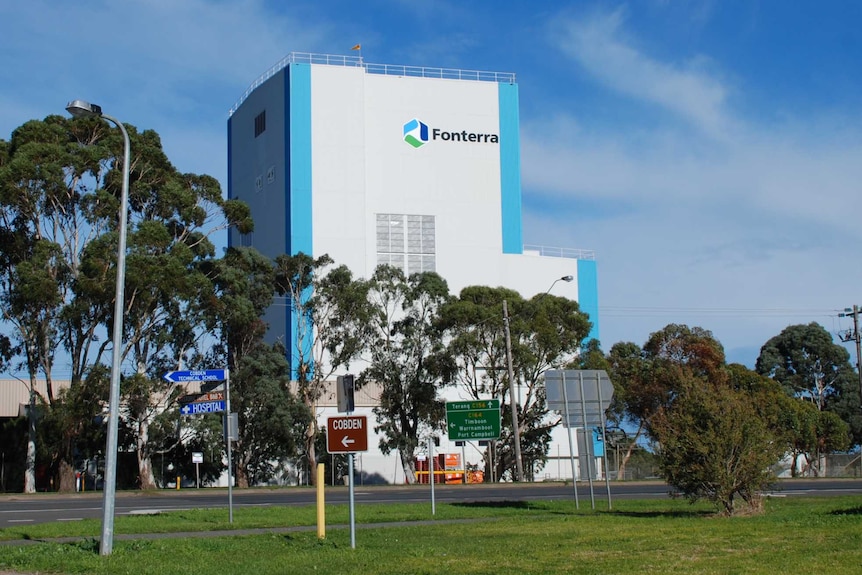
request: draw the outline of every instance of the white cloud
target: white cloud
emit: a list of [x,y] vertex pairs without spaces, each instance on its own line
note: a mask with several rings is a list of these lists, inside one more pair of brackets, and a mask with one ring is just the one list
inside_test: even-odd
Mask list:
[[0,35],[3,39],[6,63],[0,71],[0,138],[8,138],[12,130],[29,119],[64,113],[63,106],[71,99],[81,98],[101,105],[110,114],[141,129],[154,129],[160,134],[167,153],[180,170],[210,173],[226,183],[226,125],[229,109],[256,78],[292,50],[318,51],[338,35],[328,20],[316,21],[300,9],[274,12],[264,0],[131,0],[119,2],[107,0],[81,0],[72,4],[53,0],[0,4]]
[[[526,192],[550,206],[526,215],[525,231],[528,242],[593,249],[597,252],[604,347],[623,339],[643,343],[650,333],[673,321],[711,328],[728,348],[744,348],[748,364],[757,348],[788,324],[819,321],[834,331],[828,311],[854,304],[862,278],[857,252],[862,240],[862,197],[857,190],[862,177],[862,124],[851,110],[845,118],[813,114],[803,118],[784,117],[783,124],[765,124],[733,114],[726,102],[730,89],[720,81],[721,74],[699,66],[662,61],[638,49],[625,28],[625,12],[620,11],[558,22],[557,47],[577,65],[570,74],[584,74],[615,95],[661,107],[676,118],[626,125],[591,122],[590,110],[579,104],[575,111],[558,111],[548,119],[524,122],[522,129],[523,183]],[[716,309],[788,310],[783,314],[708,311]],[[630,307],[657,310],[653,312],[612,311]]]
[[617,92],[658,106],[685,119],[697,128],[715,138],[724,139],[732,132],[732,122],[725,109],[729,88],[709,73],[709,59],[699,54],[682,63],[663,62],[648,56],[626,42],[621,32],[626,12],[624,7],[609,13],[596,12],[592,17],[581,19],[562,19],[557,24],[556,42],[558,48],[570,57],[598,80]]

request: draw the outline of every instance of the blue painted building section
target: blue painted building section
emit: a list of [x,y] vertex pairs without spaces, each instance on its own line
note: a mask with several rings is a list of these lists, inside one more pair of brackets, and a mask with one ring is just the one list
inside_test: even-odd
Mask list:
[[518,88],[516,84],[498,84],[500,137],[501,206],[502,212],[502,253],[519,254],[523,253],[521,206],[521,191],[519,105]]
[[[232,173],[233,175],[232,166],[233,163],[232,158],[232,116],[228,118],[227,127],[227,170],[228,198],[232,199],[231,193],[232,191]],[[232,238],[233,234],[229,233],[227,235],[227,245],[229,249],[233,244]]]
[[592,327],[587,339],[595,339],[600,340],[599,319],[598,289],[597,282],[597,266],[595,260],[577,260],[578,302],[581,311],[589,314],[589,318],[592,323]]
[[290,166],[289,181],[290,189],[288,215],[289,228],[288,249],[291,256],[300,253],[313,254],[312,231],[312,141],[311,108],[312,104],[311,83],[311,65],[302,63],[294,63],[289,65],[285,80],[289,85],[285,91],[289,96],[286,100],[287,109],[285,116],[289,121],[286,150],[289,155],[288,165]]
[[[287,121],[285,148],[288,186],[285,218],[286,252],[292,255],[303,253],[313,257],[312,180],[311,65],[302,63],[291,63],[285,71],[285,117]],[[291,366],[292,378],[297,379],[300,356],[311,359],[312,326],[306,324],[304,337],[300,337],[296,314],[291,307],[285,307],[288,339],[285,343]],[[313,292],[309,287],[302,295],[302,300],[307,301]],[[300,355],[296,347],[300,341],[303,348]]]

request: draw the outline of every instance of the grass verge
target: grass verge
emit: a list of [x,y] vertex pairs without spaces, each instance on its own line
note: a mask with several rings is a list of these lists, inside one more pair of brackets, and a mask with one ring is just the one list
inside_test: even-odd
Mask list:
[[[28,527],[2,531],[0,537],[23,536],[34,538],[62,535],[80,535],[90,538],[69,545],[49,542],[23,546],[0,546],[0,567],[24,572],[174,574],[253,573],[257,575],[316,572],[325,573],[411,574],[438,573],[480,574],[621,573],[694,574],[824,572],[834,575],[862,573],[862,499],[853,497],[770,499],[763,515],[730,518],[715,516],[710,507],[670,500],[618,501],[612,511],[574,511],[571,502],[498,503],[493,505],[441,504],[432,522],[403,526],[362,528],[362,524],[431,519],[428,505],[357,505],[356,549],[351,549],[348,529],[328,529],[326,538],[318,541],[315,531],[224,537],[115,541],[113,555],[101,558],[95,538],[99,531],[99,522]],[[187,511],[148,517],[118,517],[115,533],[185,532],[227,527],[226,511]],[[314,524],[314,508],[239,508],[230,529],[267,528]],[[328,525],[347,523],[347,506],[327,506]],[[463,523],[445,523],[449,519],[471,520]]]

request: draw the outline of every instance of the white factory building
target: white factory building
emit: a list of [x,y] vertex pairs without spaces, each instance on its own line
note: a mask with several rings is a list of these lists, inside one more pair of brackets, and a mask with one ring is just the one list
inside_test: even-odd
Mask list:
[[[571,275],[575,281],[556,283],[553,294],[576,300],[593,323],[592,339],[599,336],[596,259],[590,251],[525,245],[522,229],[519,96],[515,74],[372,64],[356,57],[292,53],[255,81],[232,110],[228,123],[228,197],[243,200],[251,207],[256,231],[244,236],[232,229],[229,245],[253,246],[268,257],[302,252],[317,257],[326,253],[352,270],[355,277],[369,278],[380,263],[399,266],[406,272],[435,271],[447,281],[452,295],[469,285],[505,286],[528,298],[546,291],[555,279]],[[385,457],[377,451],[377,438],[369,437],[369,451],[362,455],[363,468],[396,483],[404,481],[396,454]],[[291,349],[293,320],[289,306],[273,306],[266,318],[272,339],[279,338]],[[544,475],[572,477],[567,463],[557,464],[558,454],[568,460],[568,446],[564,431],[554,441]],[[322,424],[336,409],[323,406],[317,414]],[[440,452],[461,453],[443,437]],[[366,411],[373,422],[370,406],[357,408]]]

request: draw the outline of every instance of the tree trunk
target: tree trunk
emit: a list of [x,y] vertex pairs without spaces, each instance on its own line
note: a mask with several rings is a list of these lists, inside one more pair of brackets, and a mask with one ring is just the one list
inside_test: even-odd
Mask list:
[[145,417],[138,422],[137,446],[137,455],[139,476],[140,488],[143,490],[154,490],[156,486],[149,449],[148,437],[149,423]]
[[236,487],[240,489],[245,489],[249,487],[249,477],[245,465],[240,465],[238,461],[236,467],[234,474],[235,478]]
[[617,480],[621,480],[625,478],[625,470],[628,462],[636,446],[637,441],[641,434],[644,426],[643,421],[641,421],[634,437],[628,447],[624,456],[618,466]]
[[399,451],[399,455],[405,476],[405,482],[411,485],[416,483],[416,478],[415,457],[402,451]]
[[67,462],[65,458],[60,458],[58,467],[59,485],[58,491],[65,493],[75,492],[77,487],[76,482],[76,475],[74,467]]
[[[312,420],[309,424],[306,434],[306,443],[305,447],[309,463],[316,462],[316,455],[315,442],[317,431],[316,421],[312,418]],[[311,473],[311,485],[316,486],[317,484],[317,473]],[[311,413],[315,413],[313,409]]]
[[24,489],[24,493],[36,493],[36,478],[35,474],[36,458],[36,418],[34,381],[31,381],[30,398],[28,413],[28,435]]

